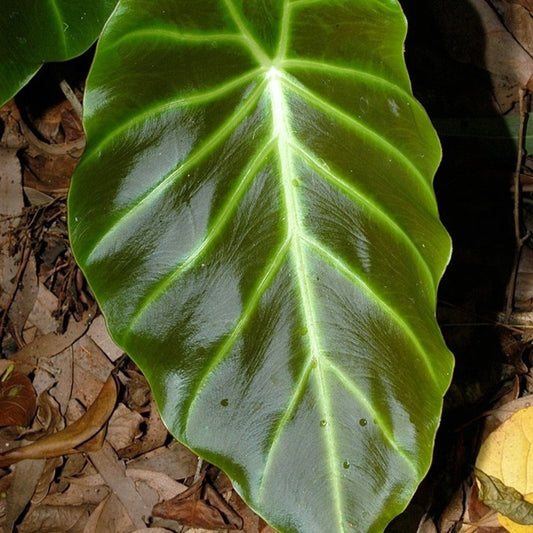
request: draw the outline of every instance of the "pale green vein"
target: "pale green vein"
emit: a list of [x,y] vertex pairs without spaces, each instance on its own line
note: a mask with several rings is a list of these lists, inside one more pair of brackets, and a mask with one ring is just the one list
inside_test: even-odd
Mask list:
[[308,88],[297,83],[290,77],[284,77],[284,82],[293,89],[293,91],[304,99],[311,105],[327,113],[329,117],[335,118],[351,129],[370,140],[392,158],[404,165],[411,173],[428,194],[428,198],[432,199],[434,194],[431,185],[414,163],[394,144],[379,133],[356,119],[341,109],[317,95]]
[[[198,44],[227,43],[235,43],[243,45],[247,42],[242,35],[226,33],[182,33],[177,30],[164,28],[150,27],[135,30],[125,34],[110,45],[107,46],[107,51],[122,45],[126,42],[134,41],[138,39],[142,40],[147,38],[156,39],[162,39],[181,44],[185,43]],[[142,43],[146,48],[146,42]]]
[[137,323],[150,306],[166,293],[169,289],[184,273],[192,268],[210,248],[230,220],[231,216],[237,208],[240,201],[259,170],[273,149],[273,140],[264,144],[250,161],[238,182],[237,186],[223,206],[220,208],[217,216],[204,239],[188,254],[187,259],[175,267],[175,269],[158,282],[143,298],[137,305],[137,310],[126,327],[126,331],[134,331]]
[[[272,284],[288,254],[290,247],[290,243],[287,239],[279,248],[271,261],[267,262],[267,267],[261,276],[258,276],[259,281],[250,293],[251,295],[237,323],[218,351],[212,358],[210,362],[199,377],[195,379],[195,384],[194,389],[188,392],[188,401],[184,403],[183,417],[188,422],[191,418],[191,414],[194,402],[200,396],[200,392],[207,384],[210,378],[214,377],[214,372],[217,366],[223,361],[239,339],[244,329],[248,324],[253,316],[264,294]],[[187,430],[184,431],[186,436]]]
[[65,33],[69,26],[64,22],[62,17],[61,12],[55,0],[50,0],[49,4],[50,8],[56,19],[58,27],[58,37],[60,40],[64,55],[68,55],[67,43]]
[[396,323],[410,341],[415,349],[422,359],[435,385],[439,388],[439,380],[431,363],[430,357],[420,342],[411,325],[407,323],[398,311],[388,304],[384,298],[380,295],[378,290],[367,282],[324,245],[308,235],[302,235],[302,239],[314,250],[346,278],[361,289],[368,297],[371,301],[376,302],[381,309],[392,321]]
[[315,4],[323,4],[325,0],[294,0],[290,2],[291,6],[299,7],[303,6],[304,7]]
[[271,60],[253,36],[245,21],[235,6],[232,0],[224,0],[224,4],[228,11],[236,26],[243,36],[247,44],[250,51],[260,65],[265,67],[269,66],[272,62]]
[[281,21],[279,38],[276,56],[275,64],[280,66],[280,62],[283,61],[286,55],[288,46],[291,17],[291,11],[289,3],[286,0],[283,5],[282,17]]
[[[283,92],[284,88],[281,79],[281,73],[272,67],[268,74],[268,88],[271,100],[273,136],[277,139],[281,182],[287,216],[287,229],[288,237],[291,241],[292,262],[301,300],[301,308],[303,312],[303,320],[307,327],[308,332],[309,352],[308,359],[304,367],[315,364],[318,376],[317,381],[317,401],[321,409],[321,414],[327,425],[323,427],[325,444],[328,450],[327,459],[328,468],[332,473],[331,479],[332,485],[332,498],[334,502],[338,531],[343,532],[342,493],[338,471],[340,467],[335,441],[333,437],[331,425],[326,422],[331,419],[331,409],[325,383],[321,374],[320,361],[320,340],[317,328],[318,324],[313,303],[314,299],[310,281],[310,274],[302,244],[303,227],[302,212],[296,188],[292,185],[297,176],[294,166],[290,144],[292,133],[290,121],[291,114]],[[289,403],[294,402],[294,394]],[[267,465],[271,455],[266,459]]]
[[257,78],[264,69],[258,68],[243,74],[219,86],[179,97],[173,97],[164,101],[158,101],[156,105],[150,106],[144,109],[140,112],[131,116],[127,121],[121,123],[116,127],[107,131],[105,135],[95,144],[90,143],[78,167],[80,169],[91,162],[93,157],[97,157],[102,150],[115,139],[119,137],[127,131],[146,122],[155,116],[181,108],[189,106],[194,106],[206,104],[216,101]]
[[263,491],[264,485],[268,478],[270,469],[272,465],[272,458],[275,456],[277,447],[281,442],[281,435],[283,431],[295,412],[308,384],[310,372],[316,370],[316,362],[312,359],[308,359],[303,367],[300,371],[300,376],[298,380],[293,386],[293,391],[277,423],[272,429],[272,436],[269,442],[268,448],[268,452],[266,456],[262,472],[260,485],[258,491],[260,495]]
[[398,455],[402,457],[409,467],[418,477],[419,473],[415,464],[405,450],[401,448],[395,439],[390,429],[379,412],[374,409],[372,405],[367,399],[360,389],[356,386],[354,382],[346,376],[345,372],[339,368],[331,360],[326,360],[325,365],[337,378],[351,394],[355,399],[369,414],[370,419],[375,420],[384,438]]
[[335,174],[324,164],[320,162],[318,158],[309,153],[298,141],[293,141],[292,146],[295,151],[305,160],[308,166],[315,169],[327,182],[347,195],[358,204],[364,205],[372,216],[378,219],[380,224],[385,226],[397,236],[400,241],[404,242],[415,255],[415,259],[420,263],[427,277],[427,281],[435,291],[437,286],[437,281],[433,276],[431,269],[424,256],[414,242],[400,225],[378,204],[371,200],[365,195],[352,183],[348,183]]
[[141,197],[122,214],[100,238],[95,244],[86,261],[91,263],[91,259],[96,253],[97,248],[109,241],[115,242],[117,230],[135,218],[141,209],[158,198],[183,175],[197,164],[217,146],[223,142],[234,130],[249,113],[257,103],[264,89],[264,82],[257,86],[244,103],[240,105],[224,123],[189,155],[186,161],[165,177],[156,185]]
[[415,102],[414,98],[409,92],[399,85],[369,71],[351,67],[346,67],[328,63],[324,61],[320,61],[297,59],[285,59],[280,66],[285,69],[300,69],[307,72],[314,71],[324,74],[329,74],[342,77],[355,78],[355,79],[367,81],[371,83],[379,85],[396,93],[407,99],[411,102]]

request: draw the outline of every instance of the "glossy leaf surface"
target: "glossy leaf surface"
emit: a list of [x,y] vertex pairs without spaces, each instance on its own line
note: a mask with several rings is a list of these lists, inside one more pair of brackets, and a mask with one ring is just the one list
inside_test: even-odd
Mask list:
[[61,61],[78,56],[90,47],[97,38],[105,22],[118,0],[2,0],[0,22],[0,106],[14,96],[33,76],[44,62]]
[[74,178],[69,201],[72,244],[116,339],[146,373],[168,427],[179,440],[226,471],[249,504],[282,532],[379,532],[406,504],[429,466],[444,393],[450,379],[452,362],[435,321],[435,293],[450,252],[449,239],[439,221],[431,180],[441,155],[437,138],[422,108],[412,97],[402,53],[407,24],[395,0],[127,0],[120,3],[100,39],[87,90],[85,108],[88,148]]

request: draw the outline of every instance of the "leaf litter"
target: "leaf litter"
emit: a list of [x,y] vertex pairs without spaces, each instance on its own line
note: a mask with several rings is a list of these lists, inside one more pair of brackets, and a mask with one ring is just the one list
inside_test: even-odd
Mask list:
[[[67,532],[191,532],[240,530],[249,533],[273,532],[236,494],[225,475],[209,464],[199,473],[199,459],[182,445],[173,440],[162,423],[145,378],[108,335],[103,318],[70,252],[66,219],[66,194],[71,176],[85,143],[79,118],[66,98],[40,113],[19,108],[13,100],[0,110],[0,224],[0,339],[3,353],[0,359],[0,533]],[[175,512],[176,503],[188,506],[187,513]]]

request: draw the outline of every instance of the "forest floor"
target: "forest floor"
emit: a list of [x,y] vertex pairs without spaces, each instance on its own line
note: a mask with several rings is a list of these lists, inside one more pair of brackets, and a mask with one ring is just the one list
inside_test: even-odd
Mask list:
[[[66,198],[71,176],[86,143],[80,119],[84,65],[72,61],[69,84],[45,71],[16,99],[0,110],[0,341],[0,529],[5,533],[61,532],[218,531],[273,532],[237,495],[225,475],[173,440],[160,420],[144,376],[109,337],[103,320],[69,249]],[[483,68],[475,62],[476,51],[461,49],[462,58],[457,58],[457,40],[440,42],[444,59],[419,62],[432,51],[423,40],[435,30],[427,27],[418,31],[412,14],[413,37],[408,45],[415,91],[434,119],[443,142],[444,160],[435,185],[443,219],[453,238],[456,250],[439,295],[439,319],[446,339],[457,359],[456,374],[447,396],[432,469],[404,515],[393,522],[387,531],[402,533],[495,533],[507,531],[532,532],[533,526],[515,526],[480,500],[479,487],[488,485],[474,466],[527,494],[533,493],[533,476],[522,478],[533,467],[526,454],[533,451],[533,340],[533,161],[528,155],[527,119],[530,108],[529,90],[519,90],[525,73],[509,75],[514,52],[502,60],[501,51],[485,58]],[[515,22],[496,26],[479,11],[476,15],[486,41],[493,38],[491,31],[508,33],[516,43],[532,14],[527,2],[498,2],[515,13]],[[435,0],[432,14],[444,36],[447,17],[458,19],[450,0],[446,16],[439,11]],[[508,515],[511,496],[500,486],[498,509]],[[507,132],[496,149],[494,129]],[[532,509],[525,504],[517,507],[533,522]],[[529,75],[532,63],[518,67]],[[452,91],[453,103],[441,99]],[[483,126],[489,114],[493,129]],[[500,22],[506,18],[502,7]]]

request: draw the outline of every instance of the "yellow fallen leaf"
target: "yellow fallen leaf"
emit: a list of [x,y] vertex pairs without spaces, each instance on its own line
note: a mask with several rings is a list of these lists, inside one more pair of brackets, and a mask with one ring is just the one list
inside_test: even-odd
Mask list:
[[[518,411],[489,435],[481,447],[476,462],[476,468],[498,479],[507,486],[515,489],[525,496],[526,500],[533,504],[532,494],[533,496],[533,406]],[[533,525],[521,525],[498,513],[498,518],[502,526],[512,533],[533,533]]]

